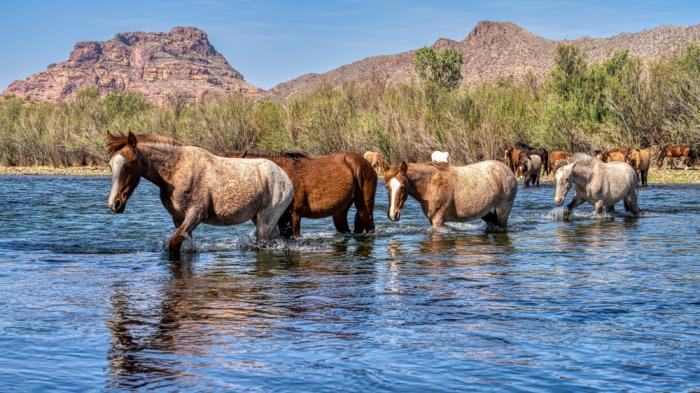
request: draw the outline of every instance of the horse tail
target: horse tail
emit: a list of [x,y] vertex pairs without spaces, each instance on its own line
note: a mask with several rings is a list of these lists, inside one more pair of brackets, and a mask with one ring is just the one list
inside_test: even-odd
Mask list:
[[354,184],[353,199],[356,209],[354,229],[354,233],[370,232],[374,231],[373,211],[377,184],[377,174],[370,164],[360,156],[354,154],[345,158],[346,163],[352,172],[354,179]]

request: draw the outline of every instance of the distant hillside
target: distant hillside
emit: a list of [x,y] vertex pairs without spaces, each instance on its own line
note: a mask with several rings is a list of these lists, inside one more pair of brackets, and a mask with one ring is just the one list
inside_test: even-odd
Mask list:
[[[597,62],[604,60],[620,49],[627,48],[635,55],[647,60],[672,56],[682,49],[690,41],[700,41],[700,24],[688,27],[664,26],[635,33],[625,33],[607,38],[582,38],[574,40],[554,41],[536,35],[510,22],[499,22],[481,21],[461,42],[440,38],[432,46],[436,48],[451,48],[462,53],[464,62],[462,69],[462,86],[472,86],[480,82],[492,82],[502,77],[511,76],[517,79],[530,72],[540,79],[550,71],[554,63],[555,50],[558,43],[576,44],[586,55],[590,61]],[[394,83],[409,83],[414,78],[413,69],[414,50],[393,55],[372,57],[346,65],[322,74],[306,74],[275,86],[269,91],[270,95],[278,97],[289,97],[314,88],[322,84],[337,86],[353,81],[364,81],[374,78],[384,79]]]
[[26,79],[11,83],[3,93],[42,100],[60,100],[70,97],[78,91],[87,87],[96,87],[101,94],[114,90],[133,90],[141,92],[153,101],[162,104],[175,94],[190,100],[208,96],[225,96],[233,93],[256,94],[263,91],[246,82],[241,74],[229,65],[227,61],[210,43],[204,31],[190,27],[175,27],[168,33],[149,33],[139,32],[119,33],[111,40],[100,42],[87,41],[77,43],[67,61],[49,65],[46,71],[32,75]]

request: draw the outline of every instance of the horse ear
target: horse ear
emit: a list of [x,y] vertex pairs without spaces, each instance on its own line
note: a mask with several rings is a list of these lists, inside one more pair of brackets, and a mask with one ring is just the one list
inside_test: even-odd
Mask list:
[[400,171],[404,173],[408,172],[407,171],[407,163],[404,161],[403,161],[400,166]]
[[129,132],[128,137],[128,143],[132,148],[136,148],[137,146],[137,139],[135,135],[131,132]]

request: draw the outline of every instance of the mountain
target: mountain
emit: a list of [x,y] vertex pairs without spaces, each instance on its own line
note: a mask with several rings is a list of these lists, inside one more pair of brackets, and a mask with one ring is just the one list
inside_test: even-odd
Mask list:
[[194,27],[174,27],[169,33],[154,33],[136,32],[120,33],[110,40],[101,42],[87,41],[76,44],[67,61],[49,65],[46,71],[32,75],[26,79],[11,83],[3,93],[40,100],[61,100],[72,96],[78,91],[87,87],[96,87],[101,94],[114,90],[133,90],[142,92],[152,101],[162,104],[176,96],[189,100],[212,96],[222,96],[238,93],[253,95],[261,93],[260,89],[248,83],[244,79],[210,43],[205,32]]
[[[483,82],[493,82],[502,77],[511,76],[518,79],[529,73],[540,79],[547,75],[553,67],[556,47],[559,43],[575,45],[583,51],[590,61],[599,62],[608,58],[619,49],[629,49],[632,54],[647,60],[658,59],[674,55],[683,49],[688,42],[700,41],[700,24],[687,27],[663,26],[635,33],[625,33],[607,38],[583,38],[572,40],[555,41],[538,36],[510,22],[481,21],[461,42],[441,38],[431,46],[437,49],[451,48],[463,54],[462,78],[461,85],[468,87]],[[272,96],[282,98],[293,96],[322,85],[338,86],[351,81],[366,81],[374,78],[385,79],[391,83],[409,83],[414,80],[413,65],[414,50],[397,54],[372,57],[358,61],[321,74],[311,73],[274,86],[268,93]]]

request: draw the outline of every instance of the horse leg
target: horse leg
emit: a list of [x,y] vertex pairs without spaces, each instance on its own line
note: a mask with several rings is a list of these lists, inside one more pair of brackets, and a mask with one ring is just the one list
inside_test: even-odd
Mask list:
[[376,192],[376,178],[365,179],[361,187],[356,186],[354,192],[354,200],[356,211],[354,226],[354,233],[373,232],[375,228],[373,218],[374,201]]
[[597,216],[602,214],[603,206],[603,201],[601,200],[599,201],[598,201],[594,204],[594,208]]
[[442,212],[438,212],[434,215],[430,221],[433,228],[439,228],[443,227],[444,223],[444,215]]
[[347,215],[351,205],[351,201],[346,207],[338,211],[333,214],[333,219],[334,225],[337,231],[341,233],[349,233],[350,231],[349,226],[347,220]]
[[611,214],[615,213],[614,212],[614,205],[612,205],[604,207],[606,208],[606,213]]
[[290,238],[292,235],[292,231],[291,218],[292,214],[291,209],[287,209],[280,218],[277,225],[280,236],[286,239]]
[[502,203],[495,208],[496,224],[499,228],[505,229],[507,228],[509,216],[512,209],[513,201],[507,201]]
[[196,227],[200,221],[199,215],[193,212],[188,212],[180,223],[174,235],[169,239],[169,256],[171,260],[180,260],[181,256],[181,247],[185,234],[190,234]]
[[485,216],[481,217],[482,220],[486,222],[487,225],[495,225],[497,222],[497,213],[494,211],[489,211]]
[[575,208],[585,202],[585,200],[581,198],[577,194],[571,202],[565,207],[564,214],[564,218],[567,219],[569,218],[574,208]]
[[648,169],[646,170],[641,172],[642,178],[642,184],[645,188],[648,184]]
[[624,199],[625,211],[630,212],[634,215],[638,217],[640,210],[638,206],[637,201],[638,194],[636,189],[632,189]]
[[300,237],[300,229],[301,215],[297,212],[296,211],[292,211],[291,220],[291,226],[292,236],[295,237]]

